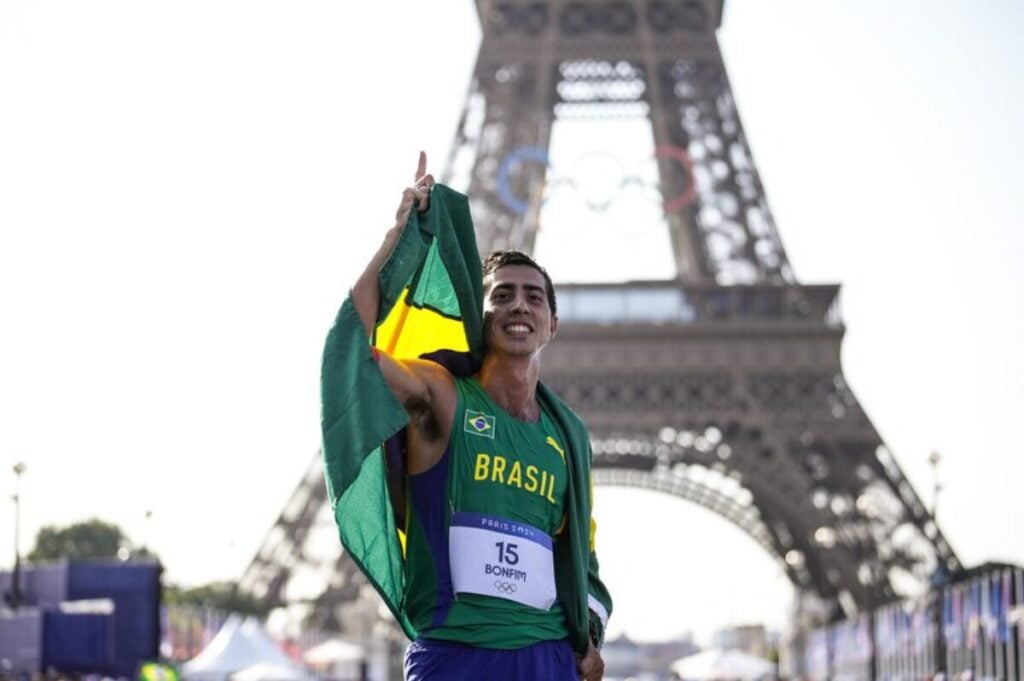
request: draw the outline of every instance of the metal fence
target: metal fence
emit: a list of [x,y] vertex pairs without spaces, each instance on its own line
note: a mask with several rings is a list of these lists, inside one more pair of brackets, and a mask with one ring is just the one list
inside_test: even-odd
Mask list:
[[915,681],[943,675],[948,679],[1013,680],[1024,678],[1024,568],[1004,565],[986,565],[932,591],[921,599],[888,604],[858,617],[816,629],[808,637],[803,661],[807,677],[816,681],[830,679],[849,681]]

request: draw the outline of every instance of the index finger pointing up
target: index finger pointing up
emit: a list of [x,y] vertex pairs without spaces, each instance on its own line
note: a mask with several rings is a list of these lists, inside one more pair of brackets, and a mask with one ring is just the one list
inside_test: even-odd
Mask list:
[[426,155],[424,151],[420,151],[419,154],[418,165],[414,181],[418,183],[419,181],[426,173],[427,161]]

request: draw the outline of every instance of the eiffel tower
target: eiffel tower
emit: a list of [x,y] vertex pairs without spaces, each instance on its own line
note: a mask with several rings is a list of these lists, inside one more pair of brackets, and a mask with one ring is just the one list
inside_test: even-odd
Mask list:
[[[657,490],[700,504],[735,524],[779,561],[798,593],[817,604],[821,619],[838,619],[922,589],[931,581],[962,570],[961,563],[846,384],[839,361],[844,328],[838,310],[838,285],[802,285],[797,281],[777,232],[742,128],[717,41],[725,0],[476,0],[484,37],[444,180],[469,194],[481,253],[501,248],[533,251],[549,169],[547,159],[553,123],[582,114],[590,118],[638,115],[650,123],[664,214],[677,275],[673,280],[559,286],[560,337],[545,352],[544,378],[586,421],[593,437],[595,482]],[[246,573],[242,585],[275,604],[294,602],[288,584],[315,562],[308,547],[317,527],[331,525],[317,457]],[[307,598],[318,624],[343,628],[345,604],[367,594],[367,586],[345,555],[321,561],[321,579]]]

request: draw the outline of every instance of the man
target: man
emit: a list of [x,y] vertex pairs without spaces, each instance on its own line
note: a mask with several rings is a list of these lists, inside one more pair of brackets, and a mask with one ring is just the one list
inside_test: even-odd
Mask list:
[[[554,286],[545,271],[523,253],[500,252],[487,257],[483,271],[482,355],[469,375],[459,375],[443,353],[409,357],[381,349],[381,329],[404,323],[382,308],[382,287],[394,290],[395,271],[415,262],[414,283],[437,273],[439,259],[453,289],[473,289],[472,282],[454,284],[461,254],[476,261],[475,246],[464,230],[454,249],[445,222],[432,213],[458,214],[458,196],[439,186],[439,206],[430,206],[433,181],[421,152],[414,186],[405,190],[391,231],[352,290],[351,302],[366,337],[375,343],[372,357],[388,389],[407,414],[407,426],[393,445],[385,467],[403,467],[401,484],[391,483],[396,532],[401,540],[402,568],[397,591],[385,583],[396,575],[367,569],[368,540],[342,528],[342,539],[408,631],[418,635],[406,653],[406,678],[412,681],[440,679],[602,679],[604,664],[597,649],[612,602],[598,577],[590,514],[589,445],[582,423],[539,382],[541,352],[558,330]],[[325,387],[325,453],[332,499],[342,501],[349,482],[342,480],[329,445],[338,421],[329,417]],[[422,215],[436,223],[418,235],[426,244],[435,238],[446,251],[417,248],[419,241],[407,232]],[[432,308],[406,285],[401,316]],[[340,344],[333,330],[325,354],[325,386],[330,382],[332,348]],[[335,507],[340,526],[353,512]],[[372,460],[359,462],[359,474],[379,464]],[[344,307],[337,326],[350,324]],[[469,313],[466,330],[471,336],[475,317]]]

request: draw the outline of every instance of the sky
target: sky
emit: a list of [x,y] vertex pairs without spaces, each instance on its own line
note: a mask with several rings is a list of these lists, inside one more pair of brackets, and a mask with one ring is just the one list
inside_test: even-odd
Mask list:
[[[15,462],[28,466],[21,480],[23,553],[40,527],[96,517],[117,523],[164,558],[167,580],[184,584],[239,578],[315,454],[319,443],[318,378],[323,338],[348,288],[381,240],[422,148],[440,172],[455,130],[481,35],[472,2],[302,3],[226,0],[58,2],[7,0],[0,5],[0,537],[0,566],[13,563]],[[954,549],[968,566],[994,559],[1024,564],[1024,538],[1014,509],[1024,475],[1024,343],[1021,208],[1024,90],[1024,5],[1009,0],[865,1],[728,0],[720,41],[739,112],[788,255],[801,283],[842,283],[844,375],[925,503],[933,503],[929,452],[940,452],[938,520]],[[602,569],[617,600],[610,633],[657,641],[690,631],[705,640],[719,626],[757,621],[782,626],[791,590],[773,560],[731,524],[685,501],[637,490],[597,489]],[[632,271],[586,271],[541,237],[537,254],[558,280],[670,275],[654,234],[649,257],[626,260]],[[594,228],[595,261],[606,265],[622,232],[607,218]]]

